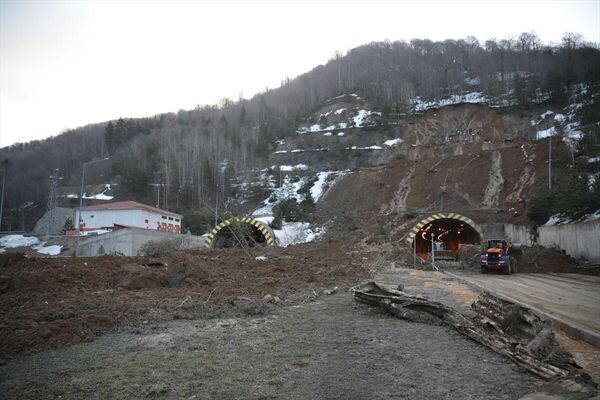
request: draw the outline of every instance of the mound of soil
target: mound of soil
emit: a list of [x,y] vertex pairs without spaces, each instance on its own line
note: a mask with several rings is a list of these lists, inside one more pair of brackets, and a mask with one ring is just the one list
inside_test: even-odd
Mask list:
[[339,243],[322,242],[285,248],[261,249],[267,260],[250,259],[241,249],[191,251],[171,254],[158,259],[135,257],[107,256],[91,258],[20,258],[15,254],[0,254],[0,335],[3,339],[0,344],[0,361],[22,353],[35,352],[73,343],[92,340],[97,335],[123,327],[175,319],[208,318],[229,315],[259,314],[273,307],[310,301],[325,288],[351,286],[368,275],[367,267],[353,260],[352,250]]

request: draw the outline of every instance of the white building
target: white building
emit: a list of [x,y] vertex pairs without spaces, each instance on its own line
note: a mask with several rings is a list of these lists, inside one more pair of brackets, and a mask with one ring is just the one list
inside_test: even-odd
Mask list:
[[80,222],[80,230],[87,231],[101,229],[110,229],[122,227],[131,227],[147,229],[173,233],[181,233],[181,223],[182,215],[163,210],[133,201],[124,201],[120,202],[102,204],[86,207],[76,212],[76,222],[78,218]]

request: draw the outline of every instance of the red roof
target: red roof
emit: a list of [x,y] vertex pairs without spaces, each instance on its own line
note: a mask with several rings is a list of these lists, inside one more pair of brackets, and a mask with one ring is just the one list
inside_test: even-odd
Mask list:
[[144,204],[133,201],[123,201],[119,202],[100,204],[86,207],[82,208],[82,211],[95,210],[118,210],[139,209],[143,209],[152,212],[175,217],[182,217],[182,215],[174,213],[154,207]]

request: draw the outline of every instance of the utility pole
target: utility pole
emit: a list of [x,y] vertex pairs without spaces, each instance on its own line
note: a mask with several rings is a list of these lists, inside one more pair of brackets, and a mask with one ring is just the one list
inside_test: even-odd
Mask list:
[[48,217],[46,223],[46,236],[49,236],[50,232],[50,229],[55,229],[55,210],[57,206],[57,193],[58,181],[63,178],[59,178],[58,173],[59,169],[57,167],[53,172],[52,176],[50,176],[51,181],[47,207],[48,213]]
[[441,206],[440,211],[443,211],[444,209],[444,195],[447,189],[447,185],[446,184],[449,172],[450,171],[447,171],[443,185],[441,187]]
[[1,230],[2,225],[3,209],[4,189],[5,185],[5,180],[6,170],[5,168],[1,171],[3,172],[2,189],[0,199],[0,232]]
[[219,187],[218,182],[216,186],[215,201],[215,227],[217,226],[218,222],[218,195]]
[[549,153],[548,172],[548,188],[549,192],[551,192],[552,186],[552,166],[551,168],[552,162],[552,145],[551,147],[552,141],[552,136],[549,136]]
[[435,258],[434,254],[435,250],[434,234],[432,231],[431,236],[431,253],[432,265],[435,266]]

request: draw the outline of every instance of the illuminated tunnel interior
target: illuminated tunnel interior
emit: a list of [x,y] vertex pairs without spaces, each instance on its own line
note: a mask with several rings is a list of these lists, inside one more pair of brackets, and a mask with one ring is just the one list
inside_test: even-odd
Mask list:
[[442,218],[431,222],[423,226],[418,232],[415,237],[416,243],[416,251],[422,259],[427,259],[431,251],[432,243],[431,233],[434,233],[434,241],[440,243],[436,246],[436,250],[448,250],[456,252],[461,244],[479,244],[481,240],[480,236],[476,229],[461,220],[448,218]]
[[[217,233],[212,241],[211,246],[213,248],[221,248],[240,247],[240,243],[233,233],[230,226],[225,226]],[[266,244],[266,238],[257,227],[247,223],[240,223],[239,225],[244,236],[245,242],[251,247]]]

